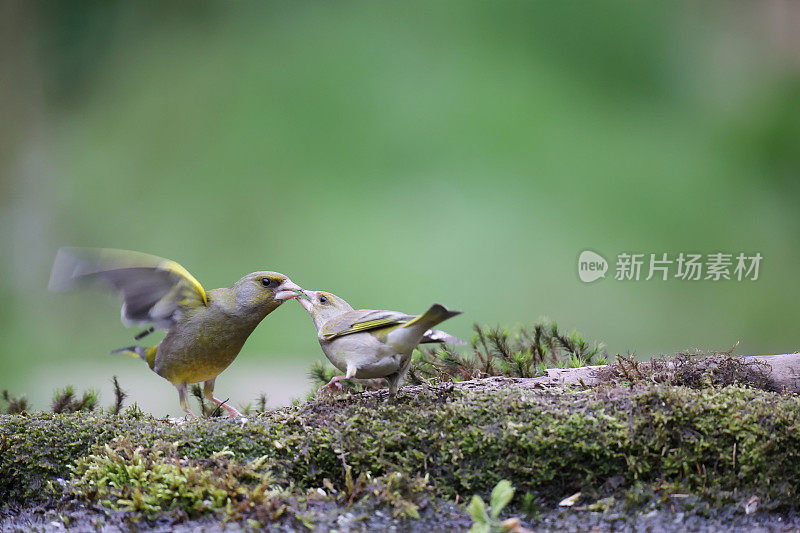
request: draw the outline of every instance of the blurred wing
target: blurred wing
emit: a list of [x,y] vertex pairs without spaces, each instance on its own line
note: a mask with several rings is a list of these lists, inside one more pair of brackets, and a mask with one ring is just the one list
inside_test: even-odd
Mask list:
[[466,345],[467,343],[456,337],[440,330],[431,329],[425,332],[421,343],[445,343],[457,345]]
[[324,340],[331,340],[335,338],[350,334],[380,329],[400,325],[416,317],[415,316],[393,311],[371,310],[355,310],[343,314],[335,318],[328,321],[323,327],[322,332]]
[[84,284],[98,284],[107,286],[119,294],[123,302],[121,314],[122,322],[126,325],[152,322],[157,328],[166,329],[172,326],[186,309],[207,305],[208,301],[205,291],[199,282],[179,264],[159,257],[137,252],[113,249],[61,248],[57,254],[51,274],[49,289],[55,291],[65,291]]

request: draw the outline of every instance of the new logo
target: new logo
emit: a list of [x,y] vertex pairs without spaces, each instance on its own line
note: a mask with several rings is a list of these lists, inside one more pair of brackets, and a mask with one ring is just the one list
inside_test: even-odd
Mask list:
[[590,250],[586,250],[580,253],[578,261],[578,275],[582,282],[589,283],[605,277],[608,267],[608,263],[604,257]]

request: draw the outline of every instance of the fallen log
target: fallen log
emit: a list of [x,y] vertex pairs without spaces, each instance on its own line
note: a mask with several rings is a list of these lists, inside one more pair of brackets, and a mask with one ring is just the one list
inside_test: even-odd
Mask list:
[[[774,384],[778,390],[786,390],[796,393],[800,393],[800,352],[789,354],[745,356],[737,358],[746,363],[752,363],[763,364],[763,368],[768,372],[767,376]],[[607,376],[607,370],[618,365],[619,363],[611,365],[599,365],[574,368],[559,368],[547,369],[547,375],[539,377],[524,379],[517,385],[524,387],[571,385],[579,385],[583,384],[590,387],[602,384]],[[639,364],[645,371],[651,362],[643,362]],[[671,361],[665,361],[666,366],[674,368],[675,363]]]
[[[675,369],[679,364],[675,360],[661,359],[645,362],[636,362],[631,358],[621,358],[617,363],[605,365],[596,365],[573,368],[548,368],[544,376],[528,378],[493,376],[450,383],[446,386],[475,391],[515,387],[526,389],[572,385],[584,387],[593,387],[614,381],[622,381],[624,372],[631,371],[631,381],[646,380],[655,382],[666,381],[660,375]],[[800,395],[800,352],[789,354],[742,356],[734,356],[727,354],[719,354],[706,358],[697,357],[693,359],[704,366],[702,370],[707,370],[723,362],[740,362],[742,367],[748,366],[757,368],[769,386],[759,387],[777,391],[788,391]],[[417,394],[426,386],[422,385],[408,385],[401,388],[404,394]],[[367,391],[361,394],[381,396],[386,393],[386,389],[377,391]]]

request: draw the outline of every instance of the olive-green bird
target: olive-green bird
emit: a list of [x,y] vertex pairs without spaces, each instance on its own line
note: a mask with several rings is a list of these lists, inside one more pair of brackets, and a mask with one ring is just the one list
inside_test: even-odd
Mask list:
[[458,311],[452,311],[439,304],[434,304],[423,314],[416,316],[393,311],[361,309],[356,310],[340,297],[324,291],[303,291],[305,298],[297,299],[311,316],[318,333],[318,339],[323,351],[332,364],[346,374],[334,376],[321,390],[334,387],[341,388],[340,381],[353,378],[363,379],[376,378],[387,378],[390,396],[394,396],[402,384],[409,367],[413,350],[420,343],[445,342],[455,344],[465,344],[459,339],[442,331],[431,329],[438,324],[462,313]]
[[133,346],[113,351],[143,359],[154,372],[171,382],[178,390],[181,408],[194,418],[187,401],[187,385],[204,381],[204,394],[207,399],[225,408],[232,417],[240,416],[240,412],[213,396],[215,378],[229,366],[239,353],[248,337],[262,320],[284,302],[299,296],[300,287],[283,274],[269,271],[260,271],[247,274],[231,286],[206,291],[198,281],[182,266],[172,261],[143,253],[115,249],[63,248],[58,251],[52,270],[49,290],[64,291],[86,282],[107,286],[119,294],[122,300],[121,316],[123,324],[153,324],[134,338],[138,341],[155,329],[166,329],[168,334],[155,346]]

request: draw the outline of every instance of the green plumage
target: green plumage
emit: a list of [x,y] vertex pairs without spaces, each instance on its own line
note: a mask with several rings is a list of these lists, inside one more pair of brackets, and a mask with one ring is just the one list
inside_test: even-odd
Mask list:
[[[51,275],[50,290],[67,290],[86,283],[103,285],[117,292],[122,300],[122,323],[152,323],[155,328],[166,329],[168,333],[158,345],[148,347],[134,346],[114,351],[142,358],[154,372],[171,382],[177,388],[183,409],[193,416],[186,400],[187,384],[204,382],[204,393],[209,400],[222,404],[213,394],[215,378],[229,366],[240,352],[246,340],[260,322],[286,300],[297,298],[300,287],[278,272],[260,271],[246,275],[229,287],[206,291],[194,277],[179,264],[156,256],[122,250],[104,249],[62,248],[57,255]],[[240,413],[228,405],[222,405],[235,417]]]

